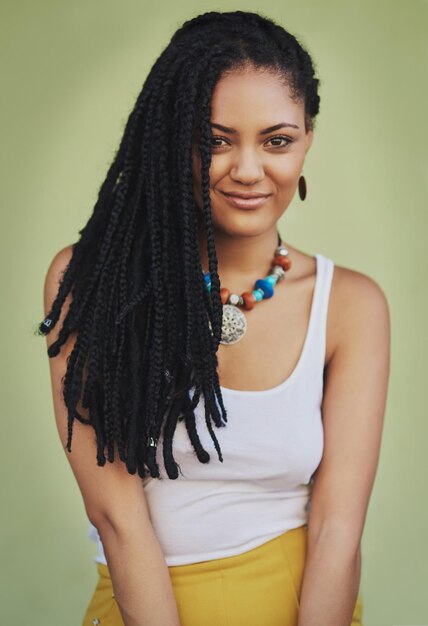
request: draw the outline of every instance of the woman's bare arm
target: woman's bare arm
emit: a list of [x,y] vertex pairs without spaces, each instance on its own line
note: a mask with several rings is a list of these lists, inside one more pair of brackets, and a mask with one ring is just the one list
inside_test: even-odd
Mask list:
[[[97,528],[102,540],[116,598],[126,626],[179,626],[179,618],[171,581],[163,553],[152,526],[141,479],[138,474],[130,475],[123,463],[116,458],[114,463],[107,462],[103,468],[96,464],[95,434],[92,427],[75,420],[73,426],[72,452],[65,452],[81,492],[88,517]],[[59,436],[64,449],[67,441],[67,411],[63,401],[61,388],[67,362],[76,338],[71,335],[58,356],[49,359],[55,416]],[[70,259],[72,250],[70,246],[58,252],[51,263],[46,276],[44,288],[44,309],[47,316],[58,289],[59,281]],[[56,326],[46,338],[49,346],[56,339],[71,301],[70,294],[61,313],[61,317]],[[79,405],[78,409],[83,416],[88,417],[88,412]]]
[[360,544],[370,497],[378,464],[387,394],[390,357],[390,324],[388,304],[379,286],[367,276],[344,268],[336,268],[332,307],[335,314],[329,322],[329,330],[333,335],[334,351],[326,369],[322,410],[324,429],[324,454],[315,475],[309,516],[307,556],[302,585],[298,626],[350,626],[359,588],[361,569]]

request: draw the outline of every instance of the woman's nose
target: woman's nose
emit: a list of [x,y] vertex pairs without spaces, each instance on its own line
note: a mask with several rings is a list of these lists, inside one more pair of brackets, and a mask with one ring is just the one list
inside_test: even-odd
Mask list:
[[250,184],[261,180],[264,176],[264,169],[260,158],[253,150],[248,150],[246,151],[240,151],[236,156],[231,166],[230,175],[232,179],[245,184]]

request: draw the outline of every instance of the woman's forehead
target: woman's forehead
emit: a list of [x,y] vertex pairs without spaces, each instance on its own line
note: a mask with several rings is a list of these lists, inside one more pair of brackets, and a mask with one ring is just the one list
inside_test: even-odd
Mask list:
[[240,71],[227,74],[220,79],[213,90],[211,106],[211,122],[236,129],[241,127],[255,124],[263,129],[277,123],[285,121],[295,125],[300,126],[304,108],[302,103],[292,98],[291,90],[282,77],[260,70],[249,70],[244,72]]

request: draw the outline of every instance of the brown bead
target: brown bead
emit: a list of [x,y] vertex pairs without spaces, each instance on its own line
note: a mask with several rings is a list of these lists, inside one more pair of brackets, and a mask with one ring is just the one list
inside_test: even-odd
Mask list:
[[220,295],[222,303],[222,304],[226,304],[230,295],[230,290],[224,287],[222,288],[220,288]]
[[244,301],[244,307],[246,310],[250,310],[253,308],[257,301],[253,293],[248,291],[241,294]]
[[274,265],[278,265],[280,266],[286,271],[290,269],[292,262],[290,258],[288,256],[276,255],[274,258],[273,263]]

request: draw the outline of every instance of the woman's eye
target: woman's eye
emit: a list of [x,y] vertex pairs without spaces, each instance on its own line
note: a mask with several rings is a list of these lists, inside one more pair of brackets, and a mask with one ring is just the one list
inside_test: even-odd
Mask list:
[[285,141],[287,143],[282,143],[270,144],[274,147],[283,148],[281,147],[286,147],[291,144],[293,140],[286,136],[281,135],[270,138],[268,141],[277,142]]
[[224,143],[223,145],[214,143],[215,141],[219,142],[221,141],[225,141],[225,139],[219,136],[211,136],[211,146],[214,148],[223,147]]

